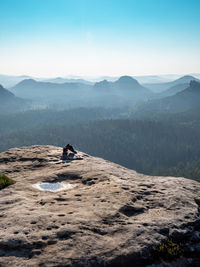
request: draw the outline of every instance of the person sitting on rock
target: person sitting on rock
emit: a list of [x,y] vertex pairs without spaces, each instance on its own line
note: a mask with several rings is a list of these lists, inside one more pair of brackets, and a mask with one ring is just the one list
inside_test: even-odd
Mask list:
[[63,148],[63,152],[62,159],[73,159],[74,158],[74,154],[78,154],[77,153],[74,149],[70,144],[68,144]]
[[68,150],[74,153],[74,154],[78,154],[77,153],[74,149],[72,145],[68,144],[63,148],[63,154],[64,152],[67,153],[68,151]]

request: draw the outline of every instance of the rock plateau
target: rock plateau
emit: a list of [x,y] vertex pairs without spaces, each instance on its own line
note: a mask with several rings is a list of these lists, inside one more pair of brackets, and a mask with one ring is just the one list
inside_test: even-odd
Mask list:
[[[117,266],[200,266],[200,242],[200,219],[199,215],[200,195],[200,184],[194,181],[183,178],[146,176],[100,158],[90,156],[81,152],[77,155],[83,159],[64,162],[60,159],[63,148],[51,146],[33,146],[31,147],[14,148],[0,154],[0,172],[15,180],[16,183],[0,191],[0,266],[4,267],[33,266]],[[160,257],[158,251],[159,245],[166,239],[172,239],[180,248],[180,252],[172,260]],[[56,182],[73,185],[61,191],[55,192],[41,191],[32,185],[43,182]]]

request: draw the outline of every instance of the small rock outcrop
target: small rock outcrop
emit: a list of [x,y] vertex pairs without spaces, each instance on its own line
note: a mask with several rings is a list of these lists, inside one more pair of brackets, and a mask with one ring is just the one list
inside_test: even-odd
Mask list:
[[[51,146],[33,146],[31,147],[14,148],[0,154],[0,172],[17,182],[16,183],[0,191],[0,266],[4,267],[11,266],[127,266],[168,266],[199,266],[200,239],[200,184],[189,179],[169,177],[154,177],[141,174],[100,158],[90,156],[81,152],[76,153],[83,160],[73,160],[69,162],[63,162],[60,158],[62,154],[62,148]],[[33,184],[50,182],[74,185],[61,191],[51,192],[37,189]],[[168,250],[167,246],[172,246]]]

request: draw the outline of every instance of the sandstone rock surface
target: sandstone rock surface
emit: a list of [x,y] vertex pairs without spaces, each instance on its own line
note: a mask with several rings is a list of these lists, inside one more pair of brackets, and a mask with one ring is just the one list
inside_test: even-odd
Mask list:
[[[115,266],[169,266],[199,266],[198,256],[200,252],[200,246],[199,242],[200,232],[199,207],[200,203],[200,184],[189,179],[169,177],[156,177],[144,175],[99,158],[78,152],[78,156],[84,159],[64,162],[60,159],[62,152],[62,148],[51,146],[34,146],[30,147],[14,148],[0,154],[0,171],[16,181],[15,184],[0,191],[0,266]],[[154,256],[152,248],[168,237],[172,237],[182,242],[186,254],[168,263],[160,258]],[[56,192],[40,191],[32,185],[42,182],[57,182],[74,185],[71,188]]]

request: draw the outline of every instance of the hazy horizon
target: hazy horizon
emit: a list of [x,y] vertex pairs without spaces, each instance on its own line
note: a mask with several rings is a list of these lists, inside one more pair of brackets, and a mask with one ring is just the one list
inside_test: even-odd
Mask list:
[[9,0],[0,3],[0,22],[3,26],[0,30],[0,56],[1,60],[0,73],[11,75],[26,75],[40,77],[80,76],[84,77],[129,75],[133,76],[154,75],[166,73],[177,74],[197,73],[200,68],[200,55],[199,51],[200,39],[198,33],[200,21],[199,12],[200,3],[194,0],[190,1],[171,0],[165,1],[161,0],[155,1],[142,0],[138,1],[134,0],[120,1],[101,1],[79,0],[75,1],[61,0],[49,0],[48,2],[36,0],[27,1],[23,0]]
[[30,73],[30,74],[23,73],[19,74],[16,74],[0,73],[0,76],[17,77],[29,77],[35,79],[33,78],[46,79],[62,78],[65,79],[96,79],[109,77],[110,78],[116,78],[116,79],[123,76],[138,77],[171,77],[169,78],[173,79],[173,77],[179,76],[181,77],[189,75],[193,76],[197,75],[198,77],[200,74],[200,73],[196,72],[194,73],[164,73],[146,74],[138,74],[140,75],[122,73],[121,75],[115,75],[117,76],[111,75],[102,74],[98,75],[83,75],[69,74],[61,75],[43,76],[39,75],[35,76]]

